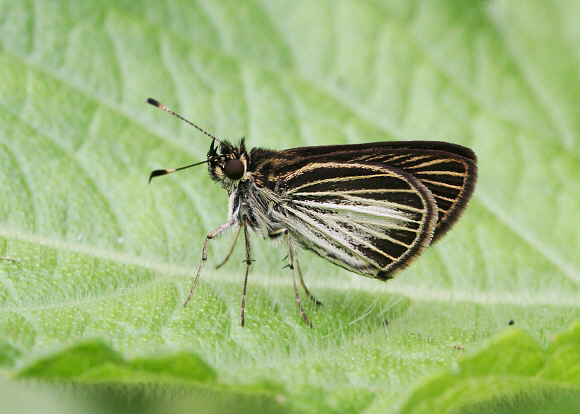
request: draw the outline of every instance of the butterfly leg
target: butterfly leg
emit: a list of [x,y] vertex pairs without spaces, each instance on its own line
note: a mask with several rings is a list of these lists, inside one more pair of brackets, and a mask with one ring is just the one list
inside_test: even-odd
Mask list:
[[321,306],[323,302],[318,301],[309,291],[304,281],[300,267],[298,261],[296,261],[296,267],[298,274],[300,282],[306,294],[307,294],[311,301],[313,301],[317,306]]
[[229,259],[234,249],[241,230],[241,226],[240,225],[237,232],[231,247],[228,253],[222,262],[221,262],[217,265],[216,265],[215,269],[218,269],[224,265]]
[[292,278],[295,295],[300,311],[307,325],[309,325],[312,329],[312,323],[308,319],[302,306],[298,292],[294,272],[294,254],[292,249],[290,236],[287,233],[288,251],[288,266],[292,272]]
[[245,220],[243,223],[245,243],[246,253],[246,267],[242,298],[241,309],[241,325],[243,328],[245,319],[244,316],[245,310],[245,306],[246,292],[249,269],[252,262],[251,255],[251,249],[248,226]]
[[205,243],[202,252],[202,260],[198,269],[193,285],[189,294],[183,306],[186,306],[190,301],[192,297],[198,281],[202,268],[204,264],[207,259],[207,251],[208,245],[210,240],[218,236],[222,233],[235,225],[236,225],[236,220],[231,220],[226,223],[215,229],[209,233],[206,237]]

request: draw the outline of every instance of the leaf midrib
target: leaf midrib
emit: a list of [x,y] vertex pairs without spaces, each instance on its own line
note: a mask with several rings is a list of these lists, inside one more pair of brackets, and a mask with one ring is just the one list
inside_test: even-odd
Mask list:
[[[432,302],[461,302],[479,304],[507,304],[519,306],[551,306],[574,307],[578,305],[579,295],[560,292],[532,294],[528,293],[482,292],[477,292],[465,290],[436,289],[413,286],[402,286],[362,279],[355,283],[357,290],[373,293],[383,293],[400,294],[417,301]],[[190,267],[162,262],[143,259],[128,253],[120,253],[84,245],[70,243],[53,239],[0,227],[0,236],[72,253],[79,253],[95,258],[133,266],[163,274],[163,277],[157,277],[118,295],[123,296],[133,292],[137,289],[142,290],[181,276],[191,279],[199,264],[194,264]],[[101,301],[103,297],[111,298],[117,295],[108,293],[83,300],[61,301],[56,305],[43,305],[26,308],[30,310],[64,307]],[[292,283],[289,277],[275,279],[254,277],[251,283],[264,288],[281,287],[291,287]],[[240,278],[223,272],[211,280],[229,283],[240,283]],[[324,282],[308,281],[312,287],[327,289],[337,287]],[[1,311],[18,311],[22,308],[3,307]]]

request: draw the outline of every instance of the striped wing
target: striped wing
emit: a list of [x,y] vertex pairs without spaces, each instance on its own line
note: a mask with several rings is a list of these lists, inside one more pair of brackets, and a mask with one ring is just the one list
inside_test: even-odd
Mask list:
[[385,164],[401,169],[417,178],[432,194],[437,205],[438,213],[437,223],[431,243],[436,241],[447,232],[458,219],[465,208],[474,190],[477,176],[477,168],[475,156],[470,150],[460,147],[471,152],[471,159],[457,154],[439,149],[393,149],[385,153],[371,153],[360,156],[360,161]]
[[381,142],[364,144],[306,147],[295,148],[273,153],[267,158],[267,162],[255,166],[256,175],[259,184],[272,186],[279,179],[312,162],[323,161],[331,161],[349,163],[371,163],[402,170],[420,181],[431,193],[437,205],[437,222],[431,244],[437,240],[447,232],[458,219],[465,208],[474,190],[477,177],[477,158],[471,149],[451,143],[428,141],[400,141],[398,142]]
[[[429,245],[437,222],[437,206],[430,191],[417,179],[400,169],[378,164],[328,161],[324,162],[311,162],[289,173],[277,182],[275,206],[269,212],[272,219],[284,225],[289,231],[291,237],[303,247],[310,250],[342,267],[360,274],[385,280],[391,277],[394,271],[405,267]],[[264,197],[268,198],[269,190],[262,189]]]

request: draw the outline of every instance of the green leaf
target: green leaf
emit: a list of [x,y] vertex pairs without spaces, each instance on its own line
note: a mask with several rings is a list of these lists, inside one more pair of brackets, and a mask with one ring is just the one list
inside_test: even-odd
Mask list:
[[[77,386],[61,394],[68,408],[83,386],[92,396],[121,396],[118,411],[159,411],[180,395],[216,412],[391,412],[425,402],[436,412],[449,409],[487,410],[579,407],[571,391],[578,389],[577,322],[580,318],[580,85],[577,58],[580,47],[580,11],[575,2],[509,1],[263,1],[85,2],[36,0],[21,2],[0,0],[0,368],[3,377],[27,379],[7,384],[0,400],[33,401],[30,379]],[[305,304],[315,329],[303,325],[287,268],[281,270],[284,249],[253,237],[253,263],[248,284],[245,329],[239,326],[244,250],[238,246],[228,264],[216,271],[213,267],[227,254],[234,235],[212,240],[197,290],[188,306],[183,307],[199,263],[206,234],[227,220],[227,197],[202,166],[146,183],[152,169],[177,167],[205,159],[208,137],[175,118],[144,103],[151,95],[219,138],[276,149],[307,145],[341,144],[391,140],[443,140],[472,147],[479,157],[479,181],[472,202],[454,229],[411,266],[388,283],[361,278],[307,253],[299,255],[307,286],[324,305]]]
[[104,381],[126,381],[147,382],[151,376],[156,380],[166,380],[177,379],[203,383],[215,381],[216,373],[195,354],[183,352],[160,358],[138,358],[128,362],[111,348],[100,342],[93,341],[77,345],[49,357],[38,360],[17,374],[21,378],[36,378],[66,380],[83,382]]
[[[552,406],[555,402],[550,400],[555,395],[570,408],[580,408],[580,399],[576,393],[580,388],[580,323],[576,323],[572,328],[556,337],[546,350],[527,334],[520,330],[509,331],[497,337],[475,355],[460,360],[457,372],[441,373],[430,378],[412,392],[404,405],[400,409],[398,413],[465,412],[475,404],[479,405],[478,412],[497,412],[515,408],[520,410],[524,407],[538,411],[543,406]],[[492,399],[499,393],[489,393],[490,386],[501,390],[502,401]],[[381,399],[377,399],[375,403],[378,407]]]

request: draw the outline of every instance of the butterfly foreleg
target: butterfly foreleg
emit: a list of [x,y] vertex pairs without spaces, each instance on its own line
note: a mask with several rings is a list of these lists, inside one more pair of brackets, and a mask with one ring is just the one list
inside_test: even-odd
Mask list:
[[202,269],[204,264],[207,259],[207,252],[209,241],[214,238],[218,236],[225,231],[236,225],[237,221],[233,219],[220,226],[209,233],[206,237],[205,243],[202,252],[202,259],[199,267],[192,287],[187,299],[184,304],[185,307],[190,301],[192,297],[196,287]]

